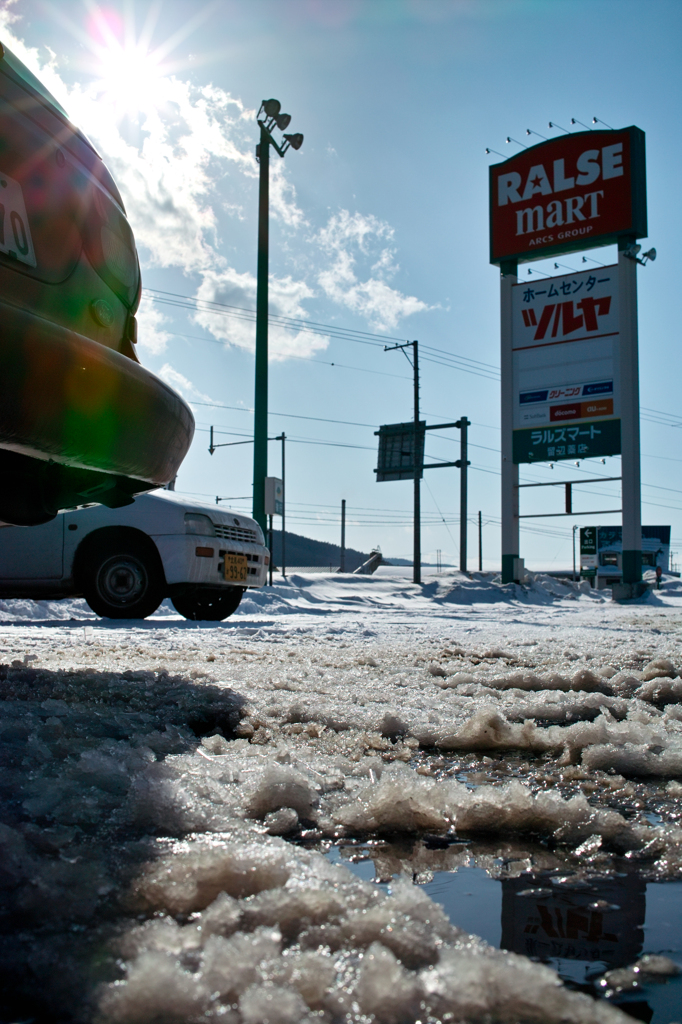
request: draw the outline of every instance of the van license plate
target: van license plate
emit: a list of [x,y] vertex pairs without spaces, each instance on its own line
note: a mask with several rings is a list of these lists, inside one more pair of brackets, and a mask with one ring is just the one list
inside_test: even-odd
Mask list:
[[224,559],[224,576],[225,580],[235,583],[247,583],[248,568],[246,555],[240,554],[231,554],[227,553]]

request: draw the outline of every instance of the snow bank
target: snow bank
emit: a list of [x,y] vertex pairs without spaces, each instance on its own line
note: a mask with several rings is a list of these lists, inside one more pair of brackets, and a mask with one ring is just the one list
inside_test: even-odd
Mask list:
[[[156,915],[130,927],[117,941],[117,950],[126,960],[124,977],[106,986],[99,996],[99,1019],[104,1022],[192,1021],[198,1017],[256,1024],[266,1021],[287,1024],[317,1020],[365,1021],[367,1013],[385,1024],[408,1024],[419,1019],[483,1021],[517,1022],[519,1018],[551,1024],[623,1024],[628,1019],[614,1008],[565,989],[554,972],[518,956],[497,951],[451,925],[442,910],[409,881],[396,881],[389,894],[315,854],[292,848],[277,840],[256,837],[238,844],[196,839],[166,852],[156,863],[144,866],[130,893],[136,910]],[[169,908],[185,915],[180,923],[168,914]],[[248,859],[255,871],[244,871]]]
[[[559,818],[569,822],[562,836],[572,841],[600,829],[609,841],[642,845],[641,837],[616,814],[595,813],[584,800],[564,801],[552,795],[533,798],[522,785],[470,789],[455,782],[433,783],[419,777],[402,761],[415,753],[406,740],[352,732],[337,734],[309,726],[275,741],[233,688],[152,672],[50,671],[21,666],[0,671],[3,816],[0,831],[3,870],[0,881],[10,926],[0,941],[0,957],[15,996],[7,1012],[37,1015],[49,1012],[99,1024],[181,1024],[216,1018],[233,1022],[366,1021],[368,1013],[384,1022],[451,1019],[560,1022],[622,1022],[621,1013],[562,987],[554,973],[522,958],[493,950],[449,922],[443,911],[409,880],[395,882],[388,893],[322,857],[267,834],[274,818],[285,812],[320,835],[343,827],[370,830],[512,829],[560,833]],[[252,722],[250,739],[236,735]],[[377,752],[398,758],[388,765]]]
[[[62,1013],[86,1024],[289,1021],[380,1021],[451,1020],[624,1021],[616,1010],[564,989],[547,969],[490,949],[453,926],[407,877],[389,891],[361,881],[290,840],[327,843],[347,836],[395,835],[405,849],[425,835],[459,844],[442,856],[450,865],[476,847],[478,864],[494,874],[513,857],[520,873],[533,864],[564,861],[585,872],[614,870],[614,857],[626,855],[652,878],[678,877],[682,871],[682,835],[676,819],[682,783],[682,653],[675,602],[623,608],[571,586],[535,579],[521,588],[500,586],[488,575],[448,573],[415,587],[405,579],[298,578],[260,595],[224,624],[187,623],[166,608],[146,623],[80,622],[77,602],[62,602],[69,617],[59,622],[54,607],[5,602],[0,679],[0,885],[10,927],[0,939],[0,959],[16,998],[6,1012],[16,1020]],[[382,878],[402,869],[397,856],[382,867]]]

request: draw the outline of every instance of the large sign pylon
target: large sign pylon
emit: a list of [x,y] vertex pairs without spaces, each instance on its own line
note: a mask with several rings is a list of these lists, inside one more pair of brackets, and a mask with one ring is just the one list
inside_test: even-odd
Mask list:
[[[634,596],[641,578],[641,520],[637,300],[638,239],[647,234],[644,133],[632,127],[618,131],[583,132],[548,140],[490,168],[490,260],[501,272],[502,582],[518,580],[523,564],[520,557],[519,465],[526,463],[622,454],[623,596]],[[519,263],[617,242],[618,264],[522,284],[518,280]]]

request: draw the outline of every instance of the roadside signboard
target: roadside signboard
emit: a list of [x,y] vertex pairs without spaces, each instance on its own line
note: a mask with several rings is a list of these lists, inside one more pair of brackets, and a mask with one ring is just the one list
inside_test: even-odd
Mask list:
[[273,477],[266,477],[264,481],[265,494],[264,495],[264,511],[266,515],[282,515],[284,510],[284,493],[283,482],[281,479]]
[[582,458],[619,454],[621,450],[619,312],[617,266],[607,267],[521,283],[512,289],[512,321],[513,457],[515,463]]
[[598,130],[563,135],[526,149],[503,162],[490,166],[490,262],[498,265],[506,260],[525,261],[612,243],[620,237],[646,237],[647,229],[644,133],[635,126],[616,131]]
[[[642,553],[638,361],[637,286],[638,250],[635,240],[647,235],[645,135],[635,126],[626,128],[567,133],[526,149],[489,169],[490,199],[490,262],[500,267],[501,398],[502,583],[519,580],[521,517],[565,514],[520,511],[519,465],[621,454],[622,552],[618,555],[625,598],[638,596],[641,579]],[[595,269],[518,282],[519,263],[618,243],[617,265],[604,266],[589,258]]]
[[415,464],[418,470],[419,478],[423,478],[424,445],[426,421],[419,421],[419,428],[415,432],[415,424],[411,422],[381,426],[378,432],[379,442],[377,476],[377,482],[414,479]]
[[[606,526],[589,526],[580,528],[580,558],[581,576],[617,577],[622,573],[623,528],[619,524]],[[671,526],[650,526],[642,525],[641,533],[642,566],[646,569],[660,569],[667,572],[669,568]]]

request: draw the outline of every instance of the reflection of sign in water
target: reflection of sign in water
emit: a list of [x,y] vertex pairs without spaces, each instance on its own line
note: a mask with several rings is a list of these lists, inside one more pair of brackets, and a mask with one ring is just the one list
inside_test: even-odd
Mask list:
[[518,284],[512,288],[512,367],[514,446],[514,461],[520,463],[543,460],[618,454],[620,449],[620,358],[618,294],[616,268],[612,267]]
[[[641,954],[646,905],[645,896],[646,883],[636,876],[600,881],[588,887],[571,889],[564,885],[552,886],[549,879],[540,880],[527,876],[502,880],[502,948],[532,957],[565,959],[594,962],[602,961],[612,966],[627,965]],[[523,891],[539,888],[539,894],[522,896]]]

